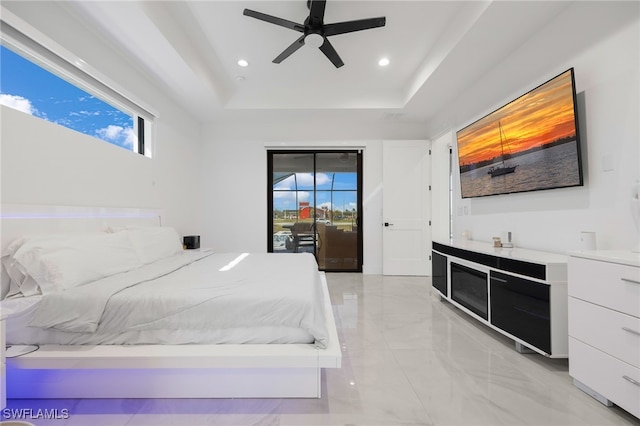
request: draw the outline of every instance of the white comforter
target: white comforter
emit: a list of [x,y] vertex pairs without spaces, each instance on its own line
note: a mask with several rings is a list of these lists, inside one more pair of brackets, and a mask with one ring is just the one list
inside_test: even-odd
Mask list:
[[[325,323],[323,293],[315,259],[311,254],[249,254],[244,257],[233,253],[217,254],[188,251],[132,271],[112,276],[71,289],[43,296],[31,318],[30,326],[71,333],[93,333],[106,334],[163,331],[188,332],[192,330],[212,330],[260,328],[294,328],[303,330],[315,340],[316,347],[326,348],[327,332]],[[226,271],[222,269],[231,262],[240,259],[238,263]]]

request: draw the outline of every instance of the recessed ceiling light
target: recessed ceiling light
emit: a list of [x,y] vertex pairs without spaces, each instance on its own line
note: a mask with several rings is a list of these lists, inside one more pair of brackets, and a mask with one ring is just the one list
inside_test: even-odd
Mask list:
[[381,58],[378,63],[379,66],[385,66],[389,65],[390,62],[388,58]]
[[237,64],[242,67],[246,67],[250,64],[246,61],[247,60],[241,59],[237,61]]

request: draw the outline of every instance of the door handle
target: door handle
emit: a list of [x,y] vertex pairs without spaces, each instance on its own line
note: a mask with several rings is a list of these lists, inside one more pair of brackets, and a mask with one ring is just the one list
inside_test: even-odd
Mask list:
[[622,378],[637,386],[640,386],[640,382],[637,381],[628,376],[624,375],[623,374]]
[[627,327],[624,327],[623,325],[622,330],[623,330],[630,333],[640,336],[640,332]]
[[386,227],[393,226],[393,223],[385,222],[384,225]]

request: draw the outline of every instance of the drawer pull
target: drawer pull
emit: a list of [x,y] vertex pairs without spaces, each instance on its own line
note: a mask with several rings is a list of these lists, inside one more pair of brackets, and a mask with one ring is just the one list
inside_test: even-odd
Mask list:
[[493,276],[492,275],[491,280],[499,281],[497,282],[507,283],[508,281],[504,279]]
[[623,330],[636,335],[640,336],[640,332],[627,327],[622,327]]
[[622,378],[637,386],[640,386],[640,382],[631,378],[631,377],[624,375],[623,374]]
[[623,278],[625,277],[621,278],[621,280],[627,282],[635,284],[640,284],[640,281],[628,278]]

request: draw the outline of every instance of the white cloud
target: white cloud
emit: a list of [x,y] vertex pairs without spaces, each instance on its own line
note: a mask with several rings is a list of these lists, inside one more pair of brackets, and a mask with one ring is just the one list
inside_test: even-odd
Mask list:
[[316,176],[316,185],[322,185],[331,182],[331,179],[327,174],[323,173],[317,173]]
[[98,116],[101,114],[100,111],[90,111],[83,110],[79,111],[73,111],[69,113],[69,115],[78,116],[83,116],[87,117],[94,116]]
[[305,186],[309,187],[313,186],[313,174],[309,173],[296,173],[296,178],[298,186],[298,187]]
[[[314,177],[312,173],[296,173],[296,178],[299,186],[313,186],[314,182]],[[330,182],[331,178],[327,174],[323,173],[316,173],[316,184],[317,186],[325,184]]]
[[61,118],[53,121],[55,123],[59,125],[73,129],[73,122],[70,120],[66,118]]
[[[295,206],[296,192],[288,192],[274,191],[273,194],[274,199],[281,201],[294,201]],[[298,191],[298,201],[305,201],[309,200],[310,193],[306,191]]]
[[6,94],[0,94],[0,104],[4,105],[11,108],[24,112],[28,114],[33,115],[38,111],[32,104],[30,100],[25,98],[21,96]]
[[331,201],[326,201],[328,202],[320,203],[318,206],[318,208],[322,209],[333,210],[331,207]]
[[135,134],[132,127],[124,128],[120,126],[114,125],[110,125],[104,128],[96,130],[96,135],[100,138],[109,142],[115,143],[121,146],[128,148],[132,148],[134,144],[135,138]]
[[130,128],[126,128],[124,132],[126,136],[125,140],[126,146],[130,147],[132,148],[136,138],[133,128],[128,127]]
[[99,129],[96,132],[98,135],[104,138],[111,140],[115,140],[121,135],[124,130],[124,128],[120,126],[112,125],[110,125],[105,128]]
[[283,190],[290,190],[294,188],[295,186],[295,180],[293,175],[292,175],[283,180],[277,184],[274,188],[274,189]]
[[[295,190],[296,182],[298,187],[313,187],[314,183],[314,177],[312,173],[295,173],[295,178],[293,175],[284,180],[280,182],[276,185],[275,189],[286,190]],[[317,186],[325,184],[330,182],[331,178],[327,174],[323,173],[317,173],[316,176],[316,184]]]

